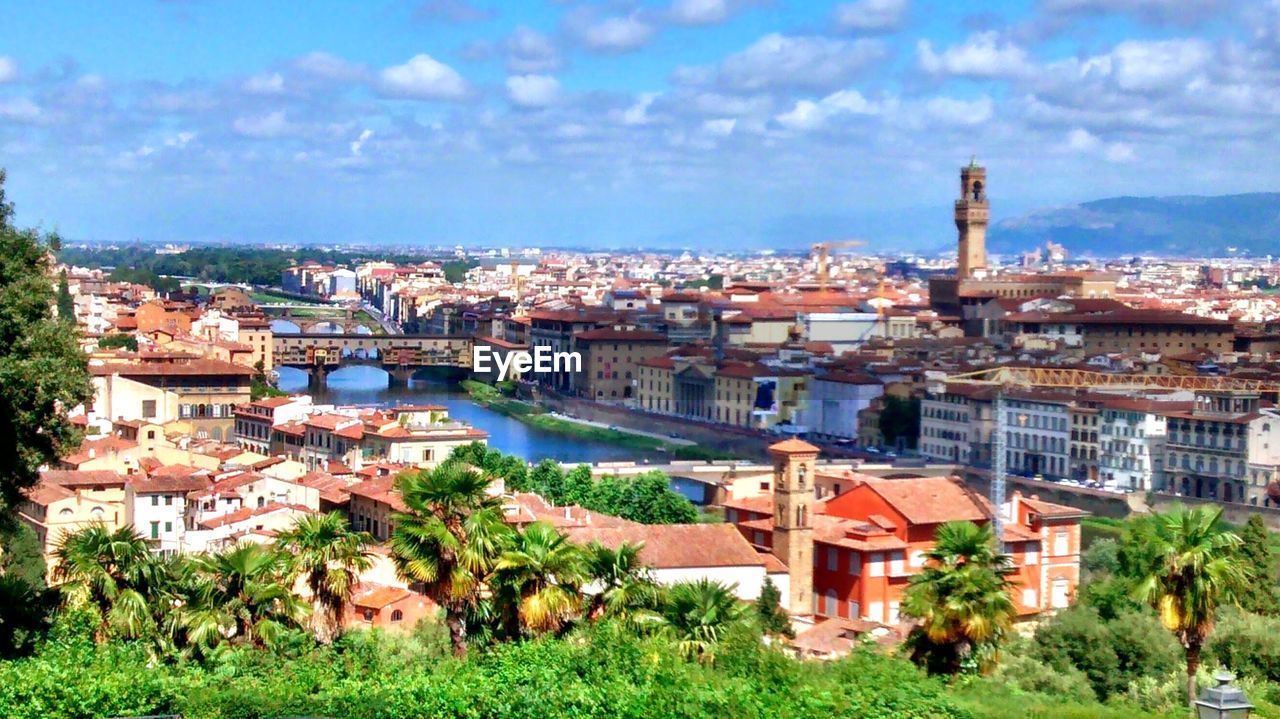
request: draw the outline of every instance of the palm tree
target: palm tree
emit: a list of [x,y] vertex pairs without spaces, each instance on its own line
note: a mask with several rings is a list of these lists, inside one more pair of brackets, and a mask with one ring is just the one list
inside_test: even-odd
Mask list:
[[307,515],[298,519],[293,527],[277,535],[277,545],[291,556],[295,577],[303,577],[312,599],[312,619],[313,631],[318,641],[328,643],[340,633],[344,609],[359,581],[359,573],[373,566],[372,555],[368,547],[374,542],[370,534],[352,530],[343,514],[333,512],[322,515]]
[[902,613],[919,621],[907,639],[913,659],[935,673],[955,673],[962,670],[985,670],[994,664],[999,643],[1011,626],[1016,613],[1007,576],[1011,571],[1010,559],[997,551],[992,529],[969,522],[951,522],[938,527],[933,548],[925,552],[926,566],[920,573],[912,576],[904,593]]
[[740,621],[744,615],[744,607],[734,595],[734,586],[727,586],[715,581],[703,578],[695,581],[678,583],[669,587],[661,611],[663,627],[675,639],[682,654],[687,658],[709,663],[714,661],[716,646],[730,628]]
[[465,656],[467,636],[466,620],[480,597],[486,581],[512,530],[504,522],[499,500],[485,493],[490,481],[468,465],[453,461],[448,461],[432,469],[401,475],[397,485],[407,511],[393,514],[394,528],[390,541],[394,564],[404,580],[423,584],[426,593],[443,609],[454,652],[458,656]]
[[1180,506],[1166,514],[1155,514],[1133,531],[1127,542],[1138,551],[1129,554],[1138,578],[1134,591],[1135,598],[1151,605],[1158,612],[1165,627],[1176,634],[1184,647],[1187,678],[1188,702],[1194,701],[1196,692],[1195,676],[1199,666],[1202,648],[1211,629],[1216,611],[1223,604],[1234,603],[1239,592],[1249,579],[1240,551],[1243,542],[1238,535],[1225,529],[1221,521],[1222,509],[1209,507],[1189,509]]
[[507,632],[513,636],[521,632],[538,633],[559,631],[582,607],[580,587],[586,577],[583,550],[549,524],[535,521],[513,536],[509,547],[502,553],[494,567],[493,585],[502,602],[508,621]]
[[97,641],[104,641],[113,633],[125,638],[136,638],[144,635],[153,625],[150,603],[154,591],[161,581],[161,572],[145,540],[131,525],[111,531],[100,521],[61,538],[55,551],[54,581],[63,585],[64,594],[69,601],[86,603],[96,609],[100,624],[95,633]]
[[647,569],[640,561],[640,554],[644,544],[622,543],[615,549],[611,549],[597,542],[593,542],[585,548],[587,573],[595,593],[591,595],[587,615],[594,620],[604,616],[618,617],[628,620],[644,616],[647,610],[656,610],[660,597],[659,588],[649,575]]
[[255,544],[243,544],[218,553],[198,556],[191,561],[188,600],[176,611],[187,642],[202,651],[214,648],[225,640],[256,646],[270,645],[286,629],[300,627],[308,612],[308,606],[294,594],[290,585],[290,562],[287,555],[273,548]]

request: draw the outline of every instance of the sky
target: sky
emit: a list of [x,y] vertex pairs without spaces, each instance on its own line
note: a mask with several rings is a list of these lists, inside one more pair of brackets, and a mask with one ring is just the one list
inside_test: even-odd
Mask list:
[[1280,190],[1280,0],[785,1],[781,0],[309,0],[135,0],[119,3],[0,3],[0,162],[19,223],[57,231],[70,241],[330,243],[628,248],[782,249],[856,236],[885,251],[949,246],[955,234],[949,205],[958,192],[958,168],[975,155],[988,169],[993,220],[1114,195],[1220,194]]

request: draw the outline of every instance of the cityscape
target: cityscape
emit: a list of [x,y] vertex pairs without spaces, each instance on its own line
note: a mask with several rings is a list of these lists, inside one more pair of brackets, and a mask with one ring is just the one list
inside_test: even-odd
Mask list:
[[977,10],[919,0],[807,3],[694,0],[513,5],[435,0],[358,9],[322,2],[298,19],[281,4],[153,3],[112,18],[65,3],[0,10],[6,25],[74,30],[89,21],[127,33],[58,57],[21,39],[0,52],[0,717],[30,717],[869,717],[930,719],[1280,717],[1280,251],[1280,199],[1273,171],[1280,9],[1250,3],[1057,0]]

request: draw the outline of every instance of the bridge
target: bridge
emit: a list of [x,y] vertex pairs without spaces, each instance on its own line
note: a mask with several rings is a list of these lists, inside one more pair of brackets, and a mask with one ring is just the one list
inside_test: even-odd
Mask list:
[[439,368],[460,371],[470,371],[472,359],[472,337],[463,335],[376,335],[353,333],[338,334],[318,333],[275,334],[273,344],[275,365],[299,369],[309,373],[309,384],[322,387],[329,373],[343,366],[360,365],[379,367],[388,373],[393,384],[405,384],[418,369]]
[[363,328],[369,334],[386,330],[376,317],[359,307],[347,307],[327,305],[275,304],[259,305],[265,315],[273,319],[285,320],[297,326],[300,334],[320,334],[325,327],[334,328],[345,334],[356,334]]

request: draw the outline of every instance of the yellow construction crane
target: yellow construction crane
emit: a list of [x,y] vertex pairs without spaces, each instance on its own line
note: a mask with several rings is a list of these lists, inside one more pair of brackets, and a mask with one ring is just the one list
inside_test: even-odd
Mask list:
[[824,291],[828,288],[829,278],[829,261],[831,251],[837,249],[859,247],[867,245],[865,241],[855,239],[817,243],[811,246],[811,254],[815,262],[818,281],[820,289]]
[[993,508],[993,521],[997,542],[1002,537],[1003,519],[999,508],[1005,503],[1006,463],[1005,449],[1007,422],[1003,401],[1005,389],[1056,389],[1119,389],[1160,389],[1270,393],[1273,397],[1280,393],[1280,382],[1215,376],[1176,375],[1172,376],[1117,374],[1086,370],[1045,367],[996,367],[973,372],[949,375],[944,378],[945,383],[963,383],[993,386],[996,390],[993,400],[995,428],[992,440],[992,467],[990,489],[990,501]]

